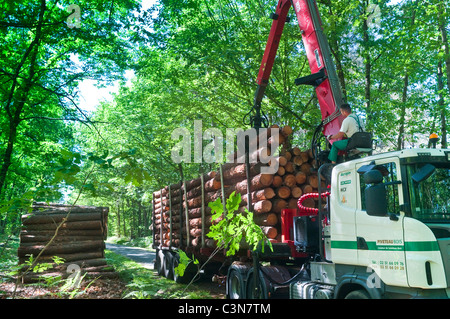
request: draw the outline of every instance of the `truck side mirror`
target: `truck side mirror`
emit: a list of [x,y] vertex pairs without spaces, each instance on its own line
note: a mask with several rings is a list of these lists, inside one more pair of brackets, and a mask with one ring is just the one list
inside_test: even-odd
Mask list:
[[435,170],[435,166],[434,166],[431,164],[427,164],[422,167],[413,175],[412,176],[413,181],[417,183],[419,183],[425,180],[432,175]]
[[385,185],[382,183],[383,177],[380,171],[376,170],[372,170],[364,173],[364,180],[366,184],[374,184],[369,186],[365,189],[365,193],[366,209],[367,214],[371,216],[387,216],[388,211],[387,196]]

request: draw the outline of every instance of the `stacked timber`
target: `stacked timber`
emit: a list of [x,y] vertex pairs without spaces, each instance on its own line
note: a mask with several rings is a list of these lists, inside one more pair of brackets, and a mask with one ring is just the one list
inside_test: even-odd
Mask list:
[[[281,211],[285,208],[296,208],[298,198],[304,194],[317,191],[319,180],[313,169],[314,161],[311,150],[301,150],[297,147],[290,147],[289,137],[293,131],[288,125],[279,130],[278,138],[279,154],[273,157],[270,161],[277,161],[275,167],[272,162],[265,164],[260,161],[250,161],[250,178],[247,180],[246,166],[235,152],[227,157],[234,162],[223,164],[219,170],[210,172],[193,180],[182,182],[165,187],[153,193],[153,221],[154,247],[204,247],[214,248],[216,243],[205,235],[209,232],[209,227],[220,220],[211,220],[212,213],[207,204],[221,197],[223,203],[233,191],[241,194],[242,202],[238,213],[244,213],[248,203],[247,186],[249,182],[255,223],[259,225],[268,238],[273,242],[281,241]],[[266,129],[264,136],[269,147],[261,147],[249,155],[251,159],[258,159],[271,154],[270,145],[278,135],[270,136],[270,129]],[[308,199],[302,204],[308,207],[317,207],[317,202],[313,199]],[[262,168],[279,167],[276,171],[269,173]]]
[[[52,263],[54,256],[62,258],[65,263],[58,265],[54,264],[45,273],[37,273],[27,272],[23,278],[24,282],[35,281],[39,275],[52,276],[60,275],[64,278],[70,276],[74,270],[86,273],[88,277],[115,277],[116,275],[106,263],[104,252],[105,245],[104,241],[107,235],[107,221],[109,208],[105,207],[74,206],[58,204],[34,203],[31,212],[22,216],[22,229],[20,233],[20,245],[18,249],[19,264],[24,264],[32,255],[34,260],[42,252],[37,263]],[[60,226],[55,237],[56,230],[59,225]],[[23,270],[28,267],[24,265]]]

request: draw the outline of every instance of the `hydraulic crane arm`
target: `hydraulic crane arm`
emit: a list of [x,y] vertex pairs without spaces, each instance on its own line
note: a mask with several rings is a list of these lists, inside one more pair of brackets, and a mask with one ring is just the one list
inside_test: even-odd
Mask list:
[[319,103],[322,116],[323,134],[325,135],[336,134],[339,130],[343,119],[338,107],[343,103],[342,94],[339,82],[331,55],[327,39],[323,33],[321,19],[316,4],[315,0],[279,0],[277,5],[275,14],[272,14],[273,23],[271,28],[257,79],[258,86],[254,98],[254,108],[256,111],[256,116],[254,122],[254,127],[259,128],[261,124],[261,120],[258,117],[260,113],[261,102],[265,92],[272,69],[285,23],[288,19],[287,15],[291,5],[293,5],[298,21],[311,72],[312,74],[302,78],[296,79],[295,84],[299,85],[304,84],[311,85],[315,87],[316,92]]

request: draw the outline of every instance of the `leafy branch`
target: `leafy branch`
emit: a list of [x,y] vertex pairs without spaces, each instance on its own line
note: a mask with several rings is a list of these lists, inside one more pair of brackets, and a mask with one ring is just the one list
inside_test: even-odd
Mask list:
[[[225,218],[215,225],[210,226],[210,232],[206,235],[213,239],[218,243],[216,248],[211,254],[206,262],[198,269],[197,273],[192,279],[185,289],[195,280],[202,269],[220,250],[225,250],[228,257],[236,254],[240,249],[242,243],[247,243],[251,250],[255,251],[260,245],[263,253],[266,242],[273,252],[272,245],[258,225],[253,220],[253,213],[245,209],[245,213],[241,214],[236,214],[242,199],[240,193],[233,192],[226,201],[225,211],[220,197],[215,201],[208,204],[214,213],[211,220],[216,220],[225,214]],[[183,251],[179,250],[178,253],[180,257],[179,265],[175,269],[176,274],[183,277],[186,267],[192,262],[197,265],[200,263],[193,257],[191,260]]]
[[227,200],[226,203],[226,213],[224,210],[220,197],[215,201],[208,204],[214,213],[212,217],[213,220],[220,218],[225,213],[225,217],[225,218],[215,225],[210,227],[210,231],[207,236],[217,241],[220,249],[226,249],[226,256],[230,256],[235,255],[240,248],[242,243],[244,242],[248,244],[252,251],[256,250],[258,245],[262,242],[262,252],[264,252],[264,244],[268,244],[271,250],[273,250],[271,243],[267,239],[261,228],[253,220],[253,213],[245,209],[245,213],[241,214],[234,214],[238,209],[241,202],[241,194],[233,192]]

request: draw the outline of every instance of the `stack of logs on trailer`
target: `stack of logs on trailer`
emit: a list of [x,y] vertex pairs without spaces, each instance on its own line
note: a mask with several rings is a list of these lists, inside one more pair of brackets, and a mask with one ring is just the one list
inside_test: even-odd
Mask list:
[[[241,194],[242,200],[240,210],[241,214],[247,206],[247,182],[245,164],[241,163],[227,163],[222,165],[220,170],[207,173],[195,179],[167,186],[153,193],[153,225],[154,247],[173,247],[214,248],[216,243],[206,236],[213,222],[211,219],[212,213],[207,204],[219,198],[226,200],[233,191]],[[250,171],[251,178],[250,187],[255,223],[259,225],[271,242],[281,242],[281,211],[285,208],[297,208],[297,201],[302,194],[317,192],[319,180],[316,172],[312,169],[314,162],[311,150],[303,151],[296,147],[290,147],[289,136],[293,131],[288,125],[280,129],[279,139],[280,155],[273,158],[278,161],[278,171],[273,174],[261,174],[261,168],[270,164],[252,163]],[[310,198],[303,201],[303,206],[310,207],[317,207],[317,201]],[[259,148],[256,153],[268,152],[269,148]],[[271,142],[270,130],[267,130],[268,146]],[[326,187],[323,181],[321,187]],[[189,220],[186,224],[186,215]]]
[[[105,245],[104,241],[107,236],[107,227],[108,207],[74,206],[59,204],[33,203],[32,212],[22,216],[22,229],[20,233],[20,245],[18,249],[19,264],[23,264],[30,259],[31,254],[34,260],[43,249],[44,251],[36,262],[41,263],[53,263],[51,268],[41,273],[27,272],[23,277],[23,282],[31,282],[37,280],[39,276],[60,276],[65,278],[71,275],[75,269],[88,277],[98,277],[109,278],[118,276],[111,267],[107,265],[104,253]],[[64,264],[56,265],[53,261],[53,256],[58,256],[64,260]],[[56,227],[64,221],[62,225],[55,236]],[[29,267],[24,265],[21,270],[25,270]],[[53,237],[52,244],[47,245]]]

